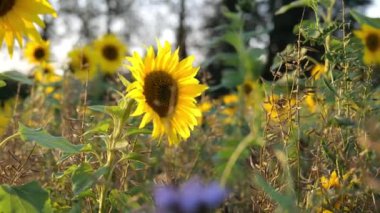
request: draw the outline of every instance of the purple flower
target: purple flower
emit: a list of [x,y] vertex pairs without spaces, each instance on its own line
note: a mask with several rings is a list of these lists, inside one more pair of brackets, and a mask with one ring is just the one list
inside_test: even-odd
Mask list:
[[179,199],[177,189],[171,186],[157,186],[154,191],[154,194],[156,206],[160,211],[157,212],[163,213],[176,212],[176,208],[178,208]]
[[223,188],[217,183],[213,182],[207,185],[203,183],[197,178],[193,178],[179,187],[167,186],[159,186],[155,188],[154,194],[157,210],[158,213],[194,213],[207,212],[218,207],[224,200],[228,195],[227,191]]

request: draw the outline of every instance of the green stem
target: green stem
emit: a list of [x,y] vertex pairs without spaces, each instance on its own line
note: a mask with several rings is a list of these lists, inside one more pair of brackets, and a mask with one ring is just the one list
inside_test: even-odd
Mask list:
[[230,175],[233,167],[236,162],[241,154],[246,148],[249,144],[250,145],[254,137],[253,138],[253,134],[248,134],[239,144],[235,150],[232,154],[228,161],[226,166],[224,170],[220,181],[222,186],[225,186],[228,178]]
[[8,142],[13,139],[21,135],[20,134],[19,132],[14,133],[16,134],[11,135],[3,140],[0,144],[0,148],[6,145],[7,143]]
[[123,118],[115,118],[115,116],[113,120],[114,122],[114,126],[113,131],[109,139],[106,144],[107,146],[107,153],[106,151],[107,158],[106,162],[104,166],[108,168],[108,172],[105,175],[105,180],[104,184],[100,186],[99,203],[99,211],[97,212],[101,213],[106,212],[106,195],[108,194],[109,190],[109,183],[111,183],[112,175],[113,177],[113,172],[115,167],[118,162],[117,159],[115,162],[115,146],[118,140],[120,139],[122,127],[124,122],[128,117],[130,113],[132,105],[132,104],[131,100],[127,105],[124,113],[122,117]]

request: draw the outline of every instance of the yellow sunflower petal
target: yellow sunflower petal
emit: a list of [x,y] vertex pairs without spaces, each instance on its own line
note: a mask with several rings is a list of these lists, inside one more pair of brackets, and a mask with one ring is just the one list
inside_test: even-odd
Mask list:
[[201,111],[196,105],[196,97],[206,90],[207,86],[198,84],[200,83],[195,77],[200,67],[194,68],[192,64],[195,58],[191,56],[181,61],[179,59],[179,50],[171,51],[171,46],[169,42],[165,42],[163,46],[158,42],[158,50],[156,56],[152,46],[147,49],[147,54],[143,60],[138,53],[134,53],[132,57],[126,57],[130,64],[126,67],[129,69],[136,81],[127,88],[127,96],[136,100],[138,105],[133,115],[139,115],[144,114],[139,127],[145,126],[148,122],[153,122],[153,128],[152,137],[159,140],[165,134],[170,145],[175,145],[191,136],[191,132],[198,123],[197,117],[201,117]]

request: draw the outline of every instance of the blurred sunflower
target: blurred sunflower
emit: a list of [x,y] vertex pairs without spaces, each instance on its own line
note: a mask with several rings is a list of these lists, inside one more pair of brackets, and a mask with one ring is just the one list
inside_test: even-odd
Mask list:
[[210,111],[212,109],[213,105],[210,100],[206,100],[208,101],[205,101],[199,104],[199,109],[200,109],[202,113],[206,113]]
[[122,65],[123,59],[124,59],[126,50],[124,44],[114,35],[110,34],[104,36],[100,39],[95,42],[94,46],[99,59],[101,70],[106,73],[110,74],[115,73],[118,68]]
[[367,25],[363,25],[360,30],[354,31],[355,36],[359,38],[362,42],[364,46],[364,55],[363,59],[364,63],[368,65],[376,63],[380,63],[380,29]]
[[224,104],[228,105],[231,104],[237,103],[239,99],[237,95],[235,94],[230,94],[223,96],[223,100]]
[[36,70],[34,74],[34,79],[35,77],[36,81],[43,83],[48,82],[51,77],[55,75],[54,67],[50,64],[44,63],[37,69]]
[[40,63],[48,61],[50,57],[50,42],[46,41],[43,41],[39,42],[31,42],[27,43],[26,47],[24,51],[25,55],[30,62],[33,63],[39,64]]
[[94,78],[96,74],[96,63],[97,59],[95,54],[93,52],[89,47],[81,47],[83,48],[78,48],[71,51],[70,51],[68,55],[70,60],[69,65],[69,70],[73,73],[74,77],[83,82],[87,80],[87,79],[90,80]]
[[130,64],[128,67],[136,81],[129,85],[127,89],[128,92],[127,97],[134,98],[137,102],[137,108],[133,114],[135,116],[144,114],[140,124],[140,128],[144,127],[147,123],[153,121],[153,130],[152,137],[160,139],[165,133],[168,137],[169,145],[177,145],[181,140],[185,140],[190,136],[190,132],[197,124],[197,117],[202,116],[200,110],[196,105],[196,97],[206,90],[207,86],[199,84],[199,82],[195,77],[200,67],[193,67],[194,56],[190,56],[182,60],[179,60],[179,48],[172,54],[170,42],[165,42],[164,47],[158,42],[158,51],[156,57],[152,46],[148,48],[146,57],[143,60],[140,55],[135,52],[132,57],[126,57]]
[[268,99],[263,103],[263,107],[266,112],[269,119],[275,122],[282,122],[286,121],[293,116],[294,112],[294,108],[296,103],[295,99],[291,98],[289,99],[280,97],[276,95],[272,95],[266,98]]
[[35,23],[41,27],[45,27],[44,23],[38,15],[49,14],[56,16],[56,12],[49,2],[46,0],[4,0],[0,2],[0,43],[1,45],[4,39],[8,47],[9,56],[13,54],[14,40],[16,39],[20,46],[22,46],[23,35],[39,41],[41,38],[37,30],[34,25]]
[[326,73],[325,65],[320,63],[318,63],[312,68],[311,72],[311,76],[316,80],[320,79],[321,76],[325,73]]
[[225,119],[224,117],[223,122],[225,124],[231,124],[235,121],[236,117],[237,110],[238,110],[236,106],[227,106],[227,107],[222,110],[221,109],[221,114],[225,115]]

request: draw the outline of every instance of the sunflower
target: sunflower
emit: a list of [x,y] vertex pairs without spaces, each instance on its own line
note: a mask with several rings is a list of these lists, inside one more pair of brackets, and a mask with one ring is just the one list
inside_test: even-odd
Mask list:
[[362,42],[364,46],[364,55],[363,59],[364,63],[368,65],[376,63],[380,63],[380,29],[367,25],[363,25],[361,29],[361,30],[354,31],[355,36],[359,38]]
[[124,45],[115,35],[109,34],[104,36],[100,39],[96,41],[95,42],[94,46],[99,59],[100,65],[101,70],[106,73],[109,74],[115,73],[117,69],[121,66],[126,52]]
[[128,67],[136,81],[129,85],[127,89],[128,92],[127,97],[135,99],[137,103],[137,107],[133,115],[136,116],[144,114],[140,126],[141,129],[149,122],[153,121],[153,130],[152,137],[160,139],[165,133],[168,137],[169,145],[177,145],[181,140],[185,140],[190,136],[190,132],[197,124],[197,117],[201,117],[201,111],[196,105],[195,97],[199,96],[202,92],[206,90],[207,86],[199,84],[199,82],[195,77],[200,67],[193,67],[194,56],[190,56],[182,60],[179,60],[179,48],[172,54],[170,42],[165,42],[164,46],[158,43],[158,51],[156,57],[152,46],[148,48],[146,57],[142,59],[139,54],[135,52],[132,57],[126,57],[130,64]]
[[49,14],[56,16],[56,12],[47,0],[2,0],[0,3],[0,43],[1,45],[4,39],[8,47],[8,53],[12,56],[14,44],[14,40],[16,39],[21,47],[22,45],[23,35],[34,39],[35,40],[42,40],[37,30],[34,25],[35,24],[39,25],[40,27],[44,27],[44,23],[38,15]]
[[318,63],[312,68],[311,72],[311,76],[316,80],[320,79],[321,76],[325,73],[326,73],[325,65],[320,63]]
[[50,52],[49,45],[50,47],[50,42],[46,41],[42,41],[40,42],[31,42],[27,43],[26,47],[24,51],[25,54],[28,59],[31,63],[35,63],[37,64],[48,61],[50,56]]
[[87,80],[87,79],[90,80],[94,78],[96,74],[96,63],[97,59],[91,48],[87,47],[81,47],[83,48],[78,48],[71,51],[68,55],[70,59],[69,65],[69,69],[77,79],[83,82]]
[[36,70],[34,74],[34,77],[38,83],[39,82],[44,83],[49,82],[52,76],[56,75],[54,69],[54,67],[50,64],[43,63],[40,67],[39,66]]

